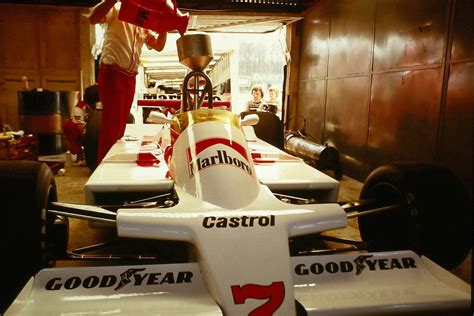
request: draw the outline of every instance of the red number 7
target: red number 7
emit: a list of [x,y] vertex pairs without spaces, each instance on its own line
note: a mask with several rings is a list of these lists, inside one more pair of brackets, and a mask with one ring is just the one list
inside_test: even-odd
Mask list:
[[282,303],[285,296],[285,289],[284,284],[281,280],[277,282],[274,282],[270,285],[267,286],[254,284],[248,284],[241,286],[237,285],[231,286],[231,288],[235,304],[244,304],[247,298],[262,300],[265,299],[269,299],[268,301],[252,311],[247,315],[252,316],[256,316],[271,315],[279,308]]

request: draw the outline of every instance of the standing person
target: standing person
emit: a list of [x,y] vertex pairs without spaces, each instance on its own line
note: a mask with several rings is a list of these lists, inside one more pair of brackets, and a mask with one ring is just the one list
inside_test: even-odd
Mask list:
[[264,95],[262,86],[257,84],[254,84],[251,89],[252,99],[248,101],[246,103],[244,111],[256,111],[261,107],[262,107],[266,104],[263,100]]
[[118,13],[120,9],[120,3],[115,0],[104,0],[92,8],[89,18],[91,24],[103,24],[105,31],[100,62],[101,66],[98,79],[99,93],[103,109],[101,132],[99,140],[98,163],[102,160],[114,143],[123,136],[135,93],[136,77],[140,60],[141,51],[144,44],[150,49],[161,51],[166,44],[167,32],[156,34],[137,26],[118,20]]
[[85,128],[88,116],[91,110],[99,100],[97,85],[91,85],[86,88],[84,92],[84,101],[81,101],[78,94],[78,101],[71,111],[70,119],[63,123],[63,132],[69,144],[69,150],[74,160],[80,165],[85,165],[83,152]]

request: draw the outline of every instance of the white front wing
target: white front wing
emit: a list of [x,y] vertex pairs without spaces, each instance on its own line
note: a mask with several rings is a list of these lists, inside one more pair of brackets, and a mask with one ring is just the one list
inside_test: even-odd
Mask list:
[[[312,256],[291,258],[293,273],[295,298],[307,311],[309,315],[339,315],[398,314],[436,311],[442,314],[442,310],[470,309],[470,286],[438,267],[428,259],[407,251],[368,254],[370,263],[365,263],[363,271],[357,274],[355,260],[360,254]],[[206,289],[197,263],[186,264],[148,265],[46,269],[39,272],[23,290],[14,303],[7,311],[6,315],[86,315],[90,314],[117,315],[222,315],[221,311]],[[130,282],[117,289],[123,274],[136,268],[129,276]],[[263,305],[267,300],[248,299],[246,304]]]

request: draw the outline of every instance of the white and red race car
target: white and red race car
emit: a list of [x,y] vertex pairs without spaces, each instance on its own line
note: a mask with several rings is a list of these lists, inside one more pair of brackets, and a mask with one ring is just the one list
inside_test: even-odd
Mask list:
[[[371,174],[364,185],[360,200],[347,203],[337,202],[338,182],[294,157],[257,138],[250,125],[256,122],[254,116],[241,117],[228,111],[213,109],[194,109],[168,118],[155,114],[161,124],[128,125],[124,138],[115,144],[104,160],[92,174],[85,187],[87,205],[57,203],[54,178],[46,166],[35,162],[0,163],[2,187],[1,197],[7,235],[2,239],[4,269],[2,291],[8,294],[3,300],[13,300],[5,315],[77,315],[98,314],[121,315],[311,315],[448,314],[470,312],[472,287],[445,270],[460,264],[471,249],[471,202],[459,181],[445,169],[426,165],[399,163],[381,167]],[[67,250],[67,217],[89,220],[92,226],[110,227],[116,231],[115,246]],[[358,217],[363,241],[352,241],[329,236],[325,232],[345,228],[352,217]],[[55,260],[100,260],[97,266],[54,268]]]

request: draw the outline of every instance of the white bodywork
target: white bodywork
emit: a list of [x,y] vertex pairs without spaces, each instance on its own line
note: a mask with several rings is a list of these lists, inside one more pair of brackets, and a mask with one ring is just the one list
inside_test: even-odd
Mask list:
[[[88,203],[95,204],[98,194],[143,191],[161,193],[175,189],[180,203],[168,208],[126,208],[118,210],[116,223],[118,236],[137,238],[187,241],[195,247],[198,262],[182,264],[47,269],[40,271],[24,289],[7,313],[31,315],[93,314],[226,315],[295,315],[298,301],[310,315],[396,314],[445,310],[470,309],[470,286],[427,259],[411,252],[358,253],[297,257],[290,257],[288,238],[342,228],[347,225],[347,215],[336,202],[339,183],[301,161],[260,140],[246,128],[245,135],[232,113],[215,110],[196,110],[181,115],[189,115],[187,123],[176,139],[170,140],[169,126],[155,125],[128,125],[125,137],[115,145],[87,182],[85,190]],[[320,204],[294,205],[282,202],[271,193],[272,189],[297,190],[316,190]],[[173,152],[167,164],[162,150],[173,141]]]

